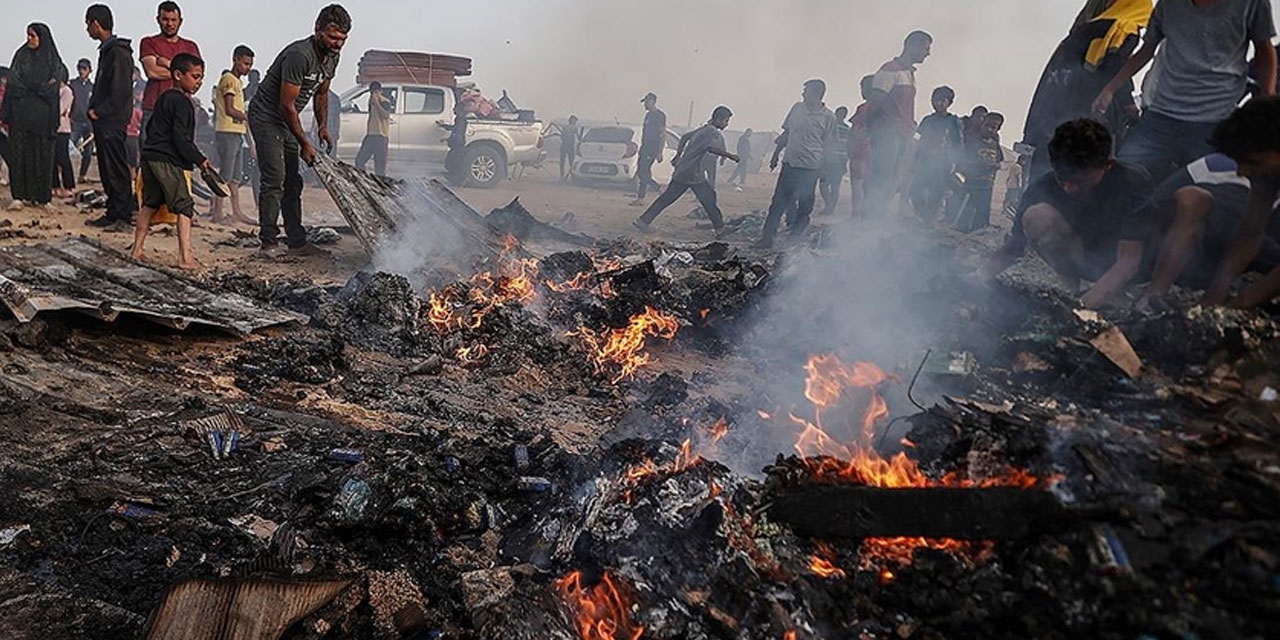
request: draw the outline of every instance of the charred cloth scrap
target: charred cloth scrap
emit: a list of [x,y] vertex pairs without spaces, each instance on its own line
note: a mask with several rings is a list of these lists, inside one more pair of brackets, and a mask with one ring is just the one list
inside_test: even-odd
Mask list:
[[132,315],[181,330],[193,325],[203,325],[243,336],[262,328],[289,323],[305,323],[307,319],[299,314],[265,306],[239,295],[214,292],[200,282],[159,269],[131,261],[121,254],[85,237],[70,237],[51,245],[0,247],[0,300],[20,322],[29,322],[41,313],[68,310],[78,311],[111,322],[121,314]]

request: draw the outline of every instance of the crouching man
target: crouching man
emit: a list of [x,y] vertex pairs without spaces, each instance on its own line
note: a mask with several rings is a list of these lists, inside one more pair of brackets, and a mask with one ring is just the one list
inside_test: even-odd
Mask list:
[[992,277],[1012,265],[1029,246],[1049,264],[1074,292],[1082,279],[1096,282],[1082,298],[1085,307],[1095,308],[1119,291],[1142,270],[1144,246],[1152,236],[1156,223],[1150,199],[1152,190],[1149,178],[1143,170],[1116,161],[1112,156],[1112,136],[1101,122],[1082,118],[1059,125],[1048,147],[1053,172],[1036,179],[1025,191],[1012,230],[1004,244],[982,269],[982,276]]
[[[1159,243],[1160,251],[1150,283],[1138,309],[1160,310],[1166,307],[1163,296],[1175,282],[1191,287],[1202,288],[1210,285],[1243,225],[1250,197],[1250,180],[1238,175],[1238,164],[1226,154],[1216,153],[1197,160],[1163,181],[1155,190],[1154,201],[1164,229]],[[1275,237],[1280,216],[1272,216],[1259,251],[1247,265],[1250,270],[1266,273],[1280,264],[1280,246]]]
[[[1280,192],[1280,102],[1277,98],[1254,99],[1237,110],[1217,127],[1211,141],[1216,149],[1237,162],[1237,174],[1250,180],[1250,192],[1244,216],[1234,240],[1203,300],[1204,304],[1221,304],[1226,298],[1231,284],[1263,251],[1268,237],[1267,230],[1270,222],[1275,219],[1276,200]],[[1271,300],[1280,294],[1280,267],[1272,269],[1262,278],[1247,288],[1229,303],[1231,307],[1250,308]]]

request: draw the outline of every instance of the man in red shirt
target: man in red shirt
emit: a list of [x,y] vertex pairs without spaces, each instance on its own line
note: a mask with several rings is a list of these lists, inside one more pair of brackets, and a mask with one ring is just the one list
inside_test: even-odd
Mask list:
[[139,141],[145,141],[146,126],[157,100],[163,93],[171,88],[173,83],[169,65],[172,58],[180,53],[187,53],[202,59],[197,43],[178,36],[182,21],[181,10],[176,2],[167,0],[158,4],[157,15],[157,22],[160,28],[160,34],[142,38],[139,47],[139,55],[146,80],[146,86],[143,94],[142,105],[143,116],[140,128],[142,137]]
[[871,95],[867,98],[870,151],[866,188],[865,211],[872,217],[882,217],[886,215],[893,197],[898,190],[902,166],[909,154],[916,127],[914,115],[916,94],[915,77],[916,66],[930,56],[933,37],[924,31],[913,31],[905,38],[902,53],[897,57],[885,63],[874,76]]

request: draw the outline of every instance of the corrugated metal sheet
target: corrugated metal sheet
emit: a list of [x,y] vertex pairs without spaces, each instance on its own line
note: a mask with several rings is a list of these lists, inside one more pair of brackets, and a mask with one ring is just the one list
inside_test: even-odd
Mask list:
[[236,294],[214,292],[198,281],[132,261],[120,253],[85,237],[69,237],[53,244],[0,247],[0,299],[18,320],[27,323],[43,312],[69,310],[79,311],[112,322],[121,314],[132,314],[170,327],[184,329],[191,325],[205,325],[243,336],[264,327],[293,322],[306,324],[307,316],[267,306]]
[[183,582],[171,588],[149,618],[145,636],[146,640],[275,640],[294,624],[331,601],[351,584],[352,580],[289,580],[266,578],[242,579],[200,579]]

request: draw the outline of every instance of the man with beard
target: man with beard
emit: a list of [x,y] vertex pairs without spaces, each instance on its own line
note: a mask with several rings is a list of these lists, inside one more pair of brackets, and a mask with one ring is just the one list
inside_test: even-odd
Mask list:
[[328,129],[329,85],[339,63],[339,54],[351,28],[351,16],[341,5],[333,4],[322,9],[315,22],[313,35],[290,44],[279,54],[268,69],[248,110],[249,123],[261,174],[261,186],[258,199],[261,251],[270,258],[278,255],[279,218],[283,215],[290,254],[311,255],[323,253],[308,243],[302,223],[302,178],[298,161],[315,164],[317,152],[308,139],[299,114],[315,96],[314,113],[319,143],[331,149],[334,143]]
[[198,46],[194,42],[179,36],[179,30],[183,22],[180,8],[176,2],[167,0],[157,5],[157,21],[161,33],[141,39],[138,52],[146,81],[142,102],[143,117],[140,126],[140,142],[144,141],[148,122],[157,99],[174,85],[169,64],[177,54],[186,53],[202,59]]

